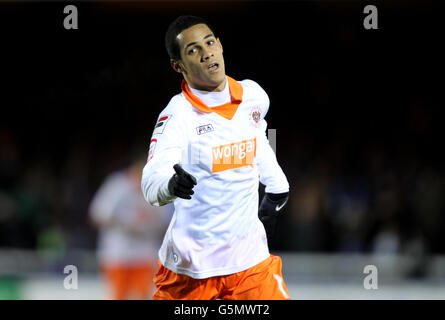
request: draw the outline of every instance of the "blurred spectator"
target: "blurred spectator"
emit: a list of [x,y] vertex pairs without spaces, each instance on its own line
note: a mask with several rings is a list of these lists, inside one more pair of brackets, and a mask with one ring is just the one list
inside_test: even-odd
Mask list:
[[93,223],[99,229],[98,248],[98,257],[100,266],[110,291],[109,299],[148,299],[152,292],[152,279],[157,266],[157,254],[166,225],[166,218],[168,214],[166,206],[159,208],[150,206],[145,200],[141,192],[140,182],[143,168],[146,159],[145,155],[125,169],[109,174],[95,195],[90,207],[90,216]]

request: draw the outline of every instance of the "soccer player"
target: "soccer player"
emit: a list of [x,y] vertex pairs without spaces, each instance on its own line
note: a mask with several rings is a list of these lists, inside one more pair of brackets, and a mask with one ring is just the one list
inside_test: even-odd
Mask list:
[[132,299],[150,299],[153,291],[153,276],[156,270],[157,252],[162,239],[162,234],[166,228],[165,212],[168,208],[158,208],[148,205],[140,191],[141,172],[145,162],[144,158],[125,169],[108,175],[96,193],[90,205],[90,218],[99,231],[98,244],[98,254],[99,264],[105,280],[109,294],[106,298],[115,300]]
[[[183,75],[181,92],[173,97],[159,116],[150,142],[148,160],[144,168],[141,186],[145,199],[154,206],[161,206],[174,201],[175,211],[159,251],[159,269],[154,279],[156,289],[153,299],[267,299],[291,299],[282,278],[281,258],[270,254],[265,230],[273,232],[276,217],[287,202],[289,189],[288,182],[268,142],[265,132],[267,125],[264,119],[269,107],[269,95],[253,80],[237,81],[226,75],[222,44],[210,25],[202,18],[191,16],[179,16],[169,27],[164,38],[172,68]],[[259,182],[265,185],[266,192],[259,209]]]

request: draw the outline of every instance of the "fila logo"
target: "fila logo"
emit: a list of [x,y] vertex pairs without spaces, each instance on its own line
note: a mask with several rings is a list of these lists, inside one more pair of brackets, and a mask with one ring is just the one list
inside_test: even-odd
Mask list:
[[246,140],[243,141],[215,147],[212,148],[213,161],[212,166],[212,172],[218,172],[236,168],[244,167],[249,165],[253,167],[254,159],[256,152],[256,138],[252,139]]
[[214,131],[214,129],[212,125],[213,124],[206,124],[208,125],[203,125],[196,128],[197,132],[198,136],[199,135],[213,131]]

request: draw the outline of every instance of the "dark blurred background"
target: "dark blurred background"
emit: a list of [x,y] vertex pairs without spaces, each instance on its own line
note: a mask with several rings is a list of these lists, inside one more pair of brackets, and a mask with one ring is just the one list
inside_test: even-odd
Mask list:
[[[96,233],[88,221],[87,208],[94,193],[107,174],[126,165],[130,154],[139,148],[147,149],[157,116],[173,95],[180,92],[181,76],[171,70],[163,41],[164,33],[169,23],[180,14],[202,15],[211,22],[223,44],[227,74],[238,80],[249,78],[258,82],[269,94],[271,104],[267,119],[269,127],[277,130],[277,157],[291,184],[291,201],[280,221],[280,234],[271,244],[274,250],[306,252],[379,252],[398,253],[410,251],[445,254],[444,181],[445,177],[442,135],[444,97],[443,5],[426,1],[361,2],[351,1],[330,1],[154,2],[0,2],[0,76],[2,80],[0,93],[0,247],[35,249],[53,247],[94,249]],[[79,30],[65,30],[63,7],[75,3],[79,13]],[[363,9],[369,3],[378,7],[378,30],[365,30]]]

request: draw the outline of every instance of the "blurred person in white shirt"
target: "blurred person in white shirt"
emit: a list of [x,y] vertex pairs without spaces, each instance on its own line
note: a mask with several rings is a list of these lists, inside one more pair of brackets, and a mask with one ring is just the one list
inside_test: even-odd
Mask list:
[[157,261],[157,252],[167,225],[169,207],[159,208],[148,205],[140,190],[141,176],[141,170],[145,164],[146,154],[126,168],[108,175],[96,193],[90,205],[90,217],[93,224],[99,230],[97,251],[100,268],[103,275],[109,291],[108,299],[118,300],[129,299],[150,299],[153,288],[153,278]]

